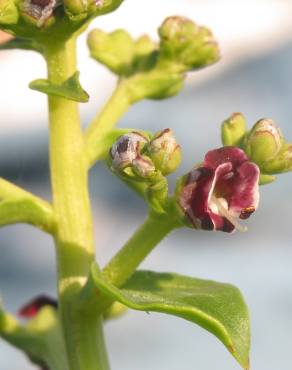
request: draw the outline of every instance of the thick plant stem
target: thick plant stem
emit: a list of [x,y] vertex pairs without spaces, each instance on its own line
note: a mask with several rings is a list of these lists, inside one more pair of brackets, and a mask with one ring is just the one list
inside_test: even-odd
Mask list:
[[118,287],[122,286],[132,275],[141,263],[159,242],[173,230],[181,226],[175,218],[172,218],[167,215],[156,215],[150,214],[144,223],[138,229],[135,233],[115,256],[111,260],[103,270],[102,273],[105,279],[114,285]]
[[90,165],[93,165],[98,158],[100,154],[99,147],[97,144],[100,139],[115,127],[119,120],[125,112],[129,109],[130,103],[127,94],[127,86],[125,82],[120,82],[115,90],[113,94],[100,113],[93,119],[85,133],[85,138],[88,158]]
[[[56,247],[58,270],[58,287],[60,310],[60,315],[66,346],[68,361],[70,370],[108,370],[109,368],[104,345],[101,318],[86,311],[86,307],[81,307],[77,297],[87,278],[91,264],[94,259],[94,247],[92,218],[88,190],[88,165],[83,136],[80,126],[78,103],[63,98],[55,97],[49,97],[50,145],[50,161],[53,198],[53,204],[57,220]],[[45,56],[48,64],[48,79],[55,84],[60,84],[70,77],[76,70],[76,52],[75,39],[63,42],[54,39],[51,44],[47,44]]]

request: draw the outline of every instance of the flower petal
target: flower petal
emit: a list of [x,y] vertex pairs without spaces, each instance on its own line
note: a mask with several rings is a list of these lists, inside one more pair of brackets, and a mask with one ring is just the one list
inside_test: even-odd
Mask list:
[[239,148],[230,146],[225,146],[227,147],[223,147],[209,151],[206,155],[204,161],[204,166],[208,167],[209,168],[216,169],[219,165],[227,162],[231,162],[234,168],[235,168],[245,161],[248,161],[248,157],[246,155],[244,151]]
[[232,168],[231,163],[223,163],[215,171],[209,168],[204,167],[200,167],[190,172],[187,178],[181,194],[179,202],[189,220],[194,226],[196,228],[207,230],[220,230],[230,232],[234,230],[234,225],[224,217],[212,210],[211,205],[211,197],[215,187],[218,177],[228,174]]
[[237,168],[237,175],[232,179],[230,179],[230,183],[227,182],[226,186],[230,186],[232,191],[229,201],[229,209],[231,213],[238,216],[243,219],[247,218],[257,209],[259,202],[259,189],[258,185],[260,172],[256,164],[250,162],[246,162]]

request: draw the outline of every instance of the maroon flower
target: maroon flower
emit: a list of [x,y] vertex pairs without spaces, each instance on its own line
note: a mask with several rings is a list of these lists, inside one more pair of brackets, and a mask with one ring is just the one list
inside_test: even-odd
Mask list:
[[21,308],[18,313],[20,317],[31,319],[32,318],[37,314],[42,307],[47,306],[51,306],[57,308],[57,301],[54,299],[44,295],[37,297],[33,299]]
[[248,158],[241,149],[234,147],[223,147],[208,152],[205,157],[203,164],[193,170],[185,176],[184,181],[179,192],[178,201],[188,219],[195,228],[207,230],[231,232],[235,229],[242,231],[247,229],[239,224],[238,219],[246,219],[258,208],[259,196],[258,184],[260,171],[256,164],[249,162]]

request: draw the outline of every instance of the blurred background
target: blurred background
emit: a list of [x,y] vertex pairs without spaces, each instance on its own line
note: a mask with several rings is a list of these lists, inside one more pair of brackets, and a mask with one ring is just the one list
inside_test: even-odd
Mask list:
[[[135,35],[147,33],[156,38],[156,29],[167,15],[186,15],[198,23],[209,26],[216,35],[222,50],[222,60],[216,65],[189,76],[185,90],[177,97],[159,102],[148,101],[137,104],[122,119],[120,126],[154,130],[169,127],[174,129],[184,152],[183,164],[177,174],[171,178],[172,182],[202,158],[207,150],[220,146],[220,122],[235,111],[244,112],[251,126],[259,118],[270,117],[280,125],[286,137],[292,139],[292,2],[285,0],[231,1],[217,0],[150,0],[146,1],[126,0],[117,12],[96,20],[92,26],[110,30],[120,27],[126,28]],[[277,182],[261,188],[261,202],[258,212],[248,221],[249,233],[228,235],[223,233],[197,232],[185,229],[171,235],[147,258],[142,267],[159,271],[173,271],[198,277],[233,283],[241,289],[250,308],[252,331],[251,369],[256,370],[288,369],[291,365],[292,321],[292,245],[291,204],[292,174],[280,176]],[[45,76],[45,66],[41,57],[31,52],[9,51],[0,53],[0,126],[0,175],[50,200],[48,169],[46,96],[28,89],[28,82]],[[219,341],[207,332],[183,320],[158,314],[131,311],[121,319],[106,324],[106,337],[110,351],[112,370],[232,370],[239,367]],[[28,226],[18,225],[0,229],[0,289],[6,308],[13,312],[32,297],[42,292],[55,295],[55,268],[53,243],[50,237]],[[138,198],[108,173],[101,163],[92,170],[90,183],[95,221],[98,259],[103,265],[143,220],[146,214],[146,207]],[[115,84],[115,77],[88,57],[84,36],[79,46],[82,84],[91,96],[90,103],[81,106],[83,123],[87,123],[109,96]],[[1,341],[0,346],[0,370],[35,370],[23,355]]]

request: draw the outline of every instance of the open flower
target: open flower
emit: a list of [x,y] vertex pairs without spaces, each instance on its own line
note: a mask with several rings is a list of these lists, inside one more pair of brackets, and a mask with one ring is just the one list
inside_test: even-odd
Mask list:
[[236,147],[224,147],[207,152],[202,165],[194,169],[185,176],[178,192],[178,202],[188,220],[192,226],[198,229],[231,232],[235,229],[242,231],[247,230],[238,221],[238,219],[246,219],[257,209],[259,201],[259,195],[258,184],[260,171],[256,164],[249,162],[248,158],[242,150]]

